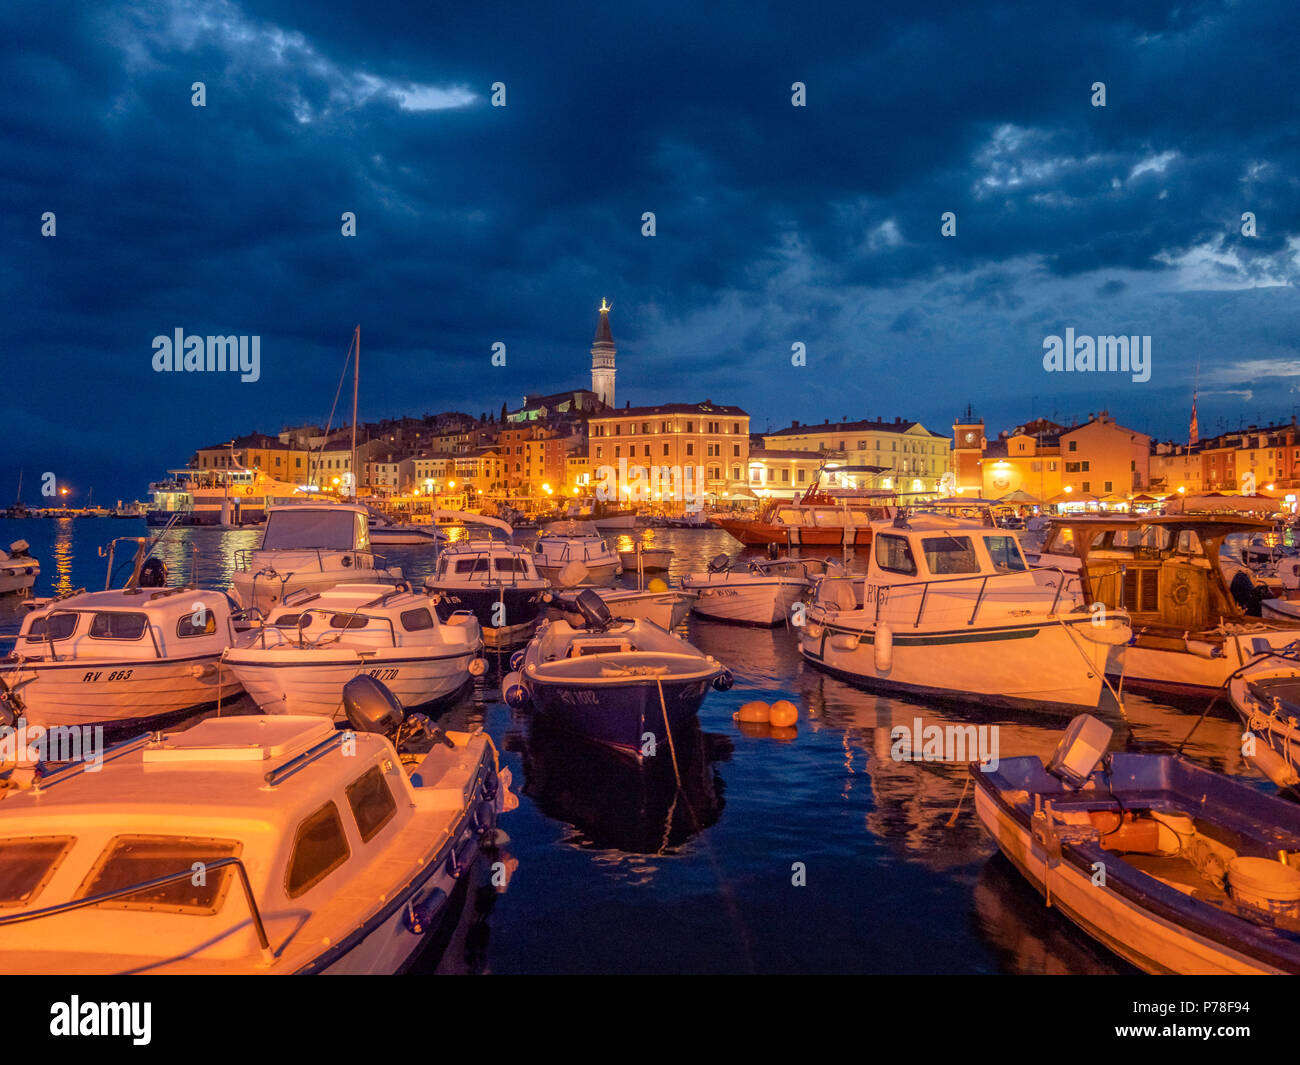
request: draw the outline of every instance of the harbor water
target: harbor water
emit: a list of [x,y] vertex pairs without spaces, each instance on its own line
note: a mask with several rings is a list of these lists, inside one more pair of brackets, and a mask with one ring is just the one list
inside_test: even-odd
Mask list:
[[[423,971],[521,973],[1099,973],[1131,971],[1043,903],[996,851],[974,816],[965,764],[893,758],[893,727],[995,725],[999,756],[1050,755],[1069,716],[924,702],[863,692],[802,662],[792,632],[739,627],[690,618],[685,635],[735,673],[735,687],[707,695],[698,726],[638,770],[630,762],[532,728],[528,712],[511,710],[500,699],[499,678],[506,665],[489,653],[490,672],[440,717],[440,725],[487,728],[512,775],[520,806],[500,819],[508,838],[496,870],[478,870],[485,886],[460,898],[449,926],[416,966]],[[1126,694],[1123,711],[1106,694],[1099,715],[1115,728],[1115,749],[1170,751],[1193,732],[1183,751],[1192,761],[1274,790],[1240,761],[1240,728],[1221,707],[1192,731],[1203,707],[1171,707]],[[3,543],[26,538],[42,566],[37,596],[105,587],[105,561],[98,551],[114,537],[147,535],[142,519],[0,520]],[[156,552],[169,566],[169,584],[194,579],[203,587],[228,589],[238,549],[256,546],[261,530],[184,529],[169,533]],[[674,551],[671,582],[739,546],[722,530],[641,530],[608,537],[623,549],[639,538]],[[788,699],[800,709],[796,736],[777,738],[764,726],[743,728],[731,716],[745,701]],[[418,580],[434,570],[433,547],[378,548],[406,577]],[[15,634],[24,614],[17,599],[0,598],[0,633]],[[129,573],[130,551],[122,551],[115,586]],[[222,712],[257,712],[243,696]],[[850,569],[861,571],[866,559],[849,555]],[[498,893],[486,882],[493,876],[508,883]]]

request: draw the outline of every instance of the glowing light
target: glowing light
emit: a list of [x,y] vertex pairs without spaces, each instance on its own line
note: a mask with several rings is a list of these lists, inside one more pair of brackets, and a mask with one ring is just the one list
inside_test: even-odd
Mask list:
[[449,482],[449,488],[450,488],[454,489],[456,485],[456,481],[452,480],[450,481]]
[[1185,490],[1185,486],[1180,485],[1177,490],[1180,493],[1185,493],[1186,489]]

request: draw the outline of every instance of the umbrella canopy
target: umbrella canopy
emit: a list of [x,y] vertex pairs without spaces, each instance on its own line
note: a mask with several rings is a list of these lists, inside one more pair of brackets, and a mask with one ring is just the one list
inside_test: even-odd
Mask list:
[[1052,504],[1056,504],[1074,502],[1086,503],[1091,502],[1099,502],[1099,498],[1091,493],[1081,492],[1071,492],[1069,493],[1061,493],[1050,498],[1048,502]]
[[1010,504],[1037,505],[1041,505],[1042,500],[1028,493],[1022,489],[1017,489],[997,499],[999,503]]

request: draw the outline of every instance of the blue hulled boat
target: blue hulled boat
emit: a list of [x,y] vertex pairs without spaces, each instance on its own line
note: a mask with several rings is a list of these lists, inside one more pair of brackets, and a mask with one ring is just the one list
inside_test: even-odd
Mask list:
[[1035,757],[1004,759],[996,766],[972,766],[978,816],[1005,855],[1051,905],[1109,949],[1145,971],[1160,973],[1300,973],[1300,807],[1170,755],[1105,753],[1111,729],[1086,714],[1075,718],[1047,768]]
[[730,673],[719,663],[680,638],[645,620],[613,619],[608,606],[592,589],[584,590],[569,604],[578,613],[546,622],[525,650],[517,652],[502,683],[503,698],[513,707],[530,705],[534,714],[551,725],[640,758],[660,750],[688,728],[710,688],[726,689],[733,683]]

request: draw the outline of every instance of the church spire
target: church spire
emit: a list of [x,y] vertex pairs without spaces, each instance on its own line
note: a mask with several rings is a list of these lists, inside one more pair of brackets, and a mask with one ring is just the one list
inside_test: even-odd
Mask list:
[[609,319],[609,312],[613,309],[606,299],[602,298],[595,337],[591,348],[592,362],[592,390],[600,401],[607,407],[612,408],[615,402],[615,363],[616,349],[612,336]]

